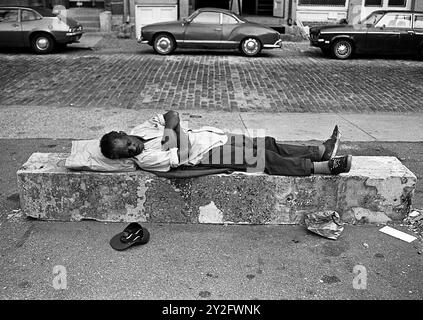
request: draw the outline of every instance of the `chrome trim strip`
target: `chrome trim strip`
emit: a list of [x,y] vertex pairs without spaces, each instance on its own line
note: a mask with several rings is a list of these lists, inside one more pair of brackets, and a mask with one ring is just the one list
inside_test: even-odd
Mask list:
[[402,33],[398,32],[368,32],[368,34],[398,34],[398,35]]
[[346,34],[344,35],[353,34],[401,34],[401,32],[381,32],[373,31],[375,32],[369,31],[370,32],[360,31],[352,31],[344,32],[338,31],[334,31],[332,32],[322,32],[319,34]]
[[281,39],[277,40],[274,44],[267,44],[263,45],[263,48],[281,48],[282,44],[282,40]]
[[342,34],[355,33],[359,34],[358,33],[362,34],[363,32],[365,35],[366,31],[350,31],[346,32],[342,31],[333,31],[331,32],[322,32],[319,34]]
[[66,33],[66,36],[70,36],[81,35],[84,33],[81,31],[77,31],[79,32],[70,32]]
[[180,43],[207,43],[214,44],[219,43],[228,44],[239,43],[236,41],[229,41],[211,40],[206,41],[204,40],[178,40],[175,42]]

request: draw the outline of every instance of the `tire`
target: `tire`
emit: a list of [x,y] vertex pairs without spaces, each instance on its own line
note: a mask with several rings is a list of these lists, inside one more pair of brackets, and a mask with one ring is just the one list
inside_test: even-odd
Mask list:
[[419,50],[418,55],[419,59],[422,60],[423,60],[423,45]]
[[155,51],[155,52],[161,55],[167,55],[171,53],[175,50],[176,46],[174,38],[171,35],[167,34],[159,34],[154,38],[153,47]]
[[250,37],[243,39],[240,45],[240,49],[243,54],[247,56],[255,56],[259,54],[262,48],[262,46],[259,40],[255,38],[251,37]]
[[46,34],[37,34],[31,38],[31,46],[34,52],[38,54],[46,54],[50,53],[54,50],[55,46],[55,42],[53,38],[50,35]]
[[331,48],[332,57],[343,60],[347,59],[351,57],[353,53],[353,46],[352,42],[346,39],[339,39],[341,40],[336,40],[333,44]]

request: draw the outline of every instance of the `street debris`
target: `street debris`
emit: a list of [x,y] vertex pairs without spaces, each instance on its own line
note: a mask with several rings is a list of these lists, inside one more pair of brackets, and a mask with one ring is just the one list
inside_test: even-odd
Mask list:
[[395,229],[391,227],[387,226],[386,226],[378,230],[384,233],[392,236],[396,238],[400,239],[409,243],[417,239],[417,238],[406,233]]
[[403,221],[407,226],[409,230],[418,235],[421,240],[423,240],[423,209],[413,209],[409,214]]
[[369,246],[367,243],[363,243],[363,245],[366,249],[370,247]]
[[413,218],[419,216],[420,214],[420,212],[416,210],[413,210],[409,215],[409,217]]
[[7,214],[7,220],[12,221],[17,221],[22,218],[23,214],[24,213],[20,210],[22,209],[16,209],[11,211],[13,212],[9,214]]
[[339,214],[335,211],[328,210],[330,211],[323,211],[310,213],[305,215],[305,222],[307,229],[313,232],[322,236],[330,239],[335,240],[339,237],[344,228],[341,223]]

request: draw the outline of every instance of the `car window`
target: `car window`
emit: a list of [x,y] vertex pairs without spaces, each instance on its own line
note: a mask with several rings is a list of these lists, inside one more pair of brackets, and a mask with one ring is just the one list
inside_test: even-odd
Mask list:
[[384,13],[374,13],[370,15],[362,22],[364,25],[369,24],[373,25],[375,24],[382,18],[383,14]]
[[21,13],[21,21],[31,21],[40,19],[40,16],[33,11],[27,10],[22,10]]
[[0,22],[17,22],[18,20],[18,10],[16,9],[0,9]]
[[226,14],[222,14],[222,23],[225,24],[236,24],[239,22],[236,19]]
[[411,28],[411,15],[409,14],[400,14],[394,13],[392,14],[386,14],[376,25],[376,27],[382,27],[384,26],[388,28]]
[[417,15],[415,16],[414,27],[416,29],[423,29],[423,15]]
[[216,12],[201,12],[200,14],[195,17],[192,21],[194,23],[198,23],[215,24],[219,24],[220,22],[220,13]]

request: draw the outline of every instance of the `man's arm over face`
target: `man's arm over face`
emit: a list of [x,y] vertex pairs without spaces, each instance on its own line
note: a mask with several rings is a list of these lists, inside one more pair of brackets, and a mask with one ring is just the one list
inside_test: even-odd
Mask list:
[[171,110],[162,115],[164,116],[165,124],[165,128],[176,130],[175,129],[178,125],[179,127],[180,121],[178,112]]
[[188,137],[185,133],[180,126],[180,121],[178,112],[172,110],[162,115],[164,116],[165,122],[165,126],[163,140],[163,145],[166,150],[174,148],[178,148],[178,153],[179,161],[184,163],[188,160],[189,156],[190,143]]
[[173,148],[177,148],[179,147],[178,140],[178,134],[175,129],[180,126],[179,125],[180,121],[178,112],[171,110],[163,114],[163,117],[165,121],[165,125],[164,132],[162,140],[162,143],[164,150],[168,150]]

